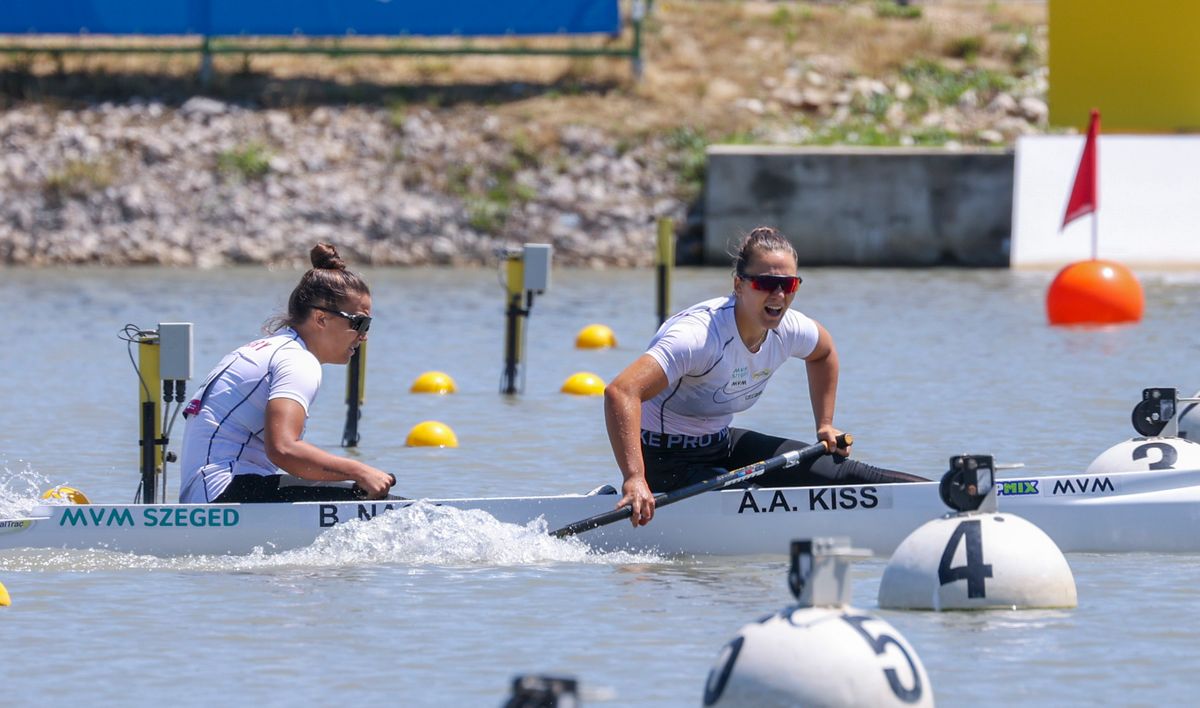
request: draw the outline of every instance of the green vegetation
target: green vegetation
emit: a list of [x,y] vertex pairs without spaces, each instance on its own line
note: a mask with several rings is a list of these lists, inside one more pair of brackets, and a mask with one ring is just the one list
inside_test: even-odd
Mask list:
[[243,146],[230,150],[223,151],[217,155],[217,167],[221,173],[240,179],[249,181],[263,178],[270,170],[270,160],[271,156],[266,147],[259,143],[250,143]]
[[928,60],[919,60],[902,68],[900,76],[914,88],[912,102],[922,110],[927,109],[932,101],[942,105],[952,105],[968,90],[972,90],[981,97],[1011,88],[1015,80],[1010,76],[986,69],[972,68],[961,71],[954,71],[936,62]]
[[813,17],[812,9],[806,6],[797,7],[780,4],[771,15],[769,21],[772,26],[783,31],[785,45],[790,48],[799,39],[799,32],[798,25],[812,21]]
[[1006,53],[1010,61],[1022,72],[1026,72],[1041,62],[1041,57],[1037,47],[1032,38],[1032,28],[1015,34],[1013,43]]
[[48,199],[57,202],[70,198],[85,198],[91,193],[105,189],[113,183],[116,172],[108,160],[70,160],[61,169],[48,175],[43,182],[43,190]]
[[681,182],[687,194],[691,196],[697,195],[701,192],[706,174],[707,159],[706,150],[709,142],[703,132],[691,126],[683,126],[671,130],[666,136],[667,145],[676,153],[678,162],[676,166]]
[[878,147],[887,146],[896,146],[901,144],[900,136],[890,132],[884,127],[874,122],[860,119],[837,125],[827,125],[819,126],[805,144],[822,146],[845,145]]
[[479,231],[496,235],[503,230],[513,209],[534,199],[537,195],[532,188],[517,181],[517,174],[525,166],[516,154],[510,156],[504,164],[493,166],[477,174],[470,165],[452,165],[446,175],[448,191],[457,196],[462,197],[470,225]]
[[875,3],[875,13],[877,17],[884,19],[918,19],[922,17],[922,9],[916,5],[903,5],[893,1],[882,0]]
[[976,60],[982,51],[984,43],[983,37],[976,35],[971,35],[952,40],[947,46],[945,50],[948,56],[964,59],[969,62]]
[[404,99],[398,96],[389,96],[386,102],[388,114],[388,121],[390,126],[396,130],[401,130],[408,115],[408,104]]

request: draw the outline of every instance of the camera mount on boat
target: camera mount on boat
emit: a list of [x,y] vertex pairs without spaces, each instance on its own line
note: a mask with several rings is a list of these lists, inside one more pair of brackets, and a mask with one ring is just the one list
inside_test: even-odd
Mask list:
[[1176,436],[1178,432],[1178,423],[1175,418],[1178,390],[1173,387],[1155,387],[1143,389],[1142,399],[1132,410],[1132,425],[1139,434],[1149,437],[1161,436],[1165,430],[1167,436]]
[[959,512],[980,511],[996,511],[996,506],[994,486],[995,466],[992,455],[971,455],[966,454],[950,457],[949,469],[942,478],[939,487],[939,493],[943,502],[952,509]]
[[845,606],[850,604],[852,587],[849,581],[849,566],[855,559],[870,558],[870,550],[852,548],[848,537],[825,537],[812,539],[792,540],[790,548],[791,561],[788,576],[789,587],[801,606],[816,607]]

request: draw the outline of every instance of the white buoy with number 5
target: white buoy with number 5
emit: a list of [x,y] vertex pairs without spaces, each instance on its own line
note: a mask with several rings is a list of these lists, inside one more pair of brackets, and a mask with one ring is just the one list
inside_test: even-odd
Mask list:
[[1068,608],[1077,606],[1076,586],[1069,565],[1057,545],[1039,527],[1017,516],[997,512],[993,459],[985,455],[962,455],[951,458],[949,471],[943,478],[939,489],[944,503],[959,512],[928,522],[909,535],[892,555],[881,579],[878,598],[880,608],[898,609],[947,610],[1042,608]]
[[934,706],[933,693],[926,671],[915,651],[888,622],[850,606],[849,564],[853,558],[867,556],[870,552],[850,549],[845,538],[793,542],[789,584],[799,603],[744,627],[723,647],[707,679],[704,706],[742,706],[758,708],[774,706],[818,705],[823,706]]

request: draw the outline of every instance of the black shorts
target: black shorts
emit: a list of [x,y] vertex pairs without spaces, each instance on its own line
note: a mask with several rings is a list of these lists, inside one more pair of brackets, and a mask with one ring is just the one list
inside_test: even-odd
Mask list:
[[282,475],[239,474],[234,476],[232,481],[222,494],[215,499],[212,503],[263,503],[286,502],[335,501],[352,501],[361,500],[351,487],[334,485],[317,485],[313,486],[291,485],[280,486]]
[[[808,443],[768,435],[745,429],[731,428],[724,432],[702,437],[664,435],[642,431],[642,452],[647,482],[654,493],[674,490],[786,452],[806,448]],[[929,481],[922,477],[877,467],[841,455],[823,455],[793,467],[774,471],[734,484],[729,488],[818,486],[836,484],[872,484]]]

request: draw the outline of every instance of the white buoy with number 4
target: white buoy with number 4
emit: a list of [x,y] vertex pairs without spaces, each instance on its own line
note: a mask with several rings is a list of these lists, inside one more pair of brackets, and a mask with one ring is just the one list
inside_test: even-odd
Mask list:
[[789,584],[799,603],[744,627],[724,646],[708,676],[704,697],[704,706],[743,706],[756,708],[805,705],[836,706],[934,706],[933,693],[926,671],[915,651],[890,624],[866,612],[850,607],[849,563],[855,558],[869,556],[869,551],[850,549],[845,538],[793,542]]
[[997,510],[993,459],[985,455],[962,455],[951,458],[950,467],[940,485],[942,500],[957,512],[926,523],[901,542],[886,566],[880,585],[878,599],[881,609],[953,610],[1039,608],[1068,608],[1077,606],[1076,585],[1064,555],[1050,537],[1029,521]]

